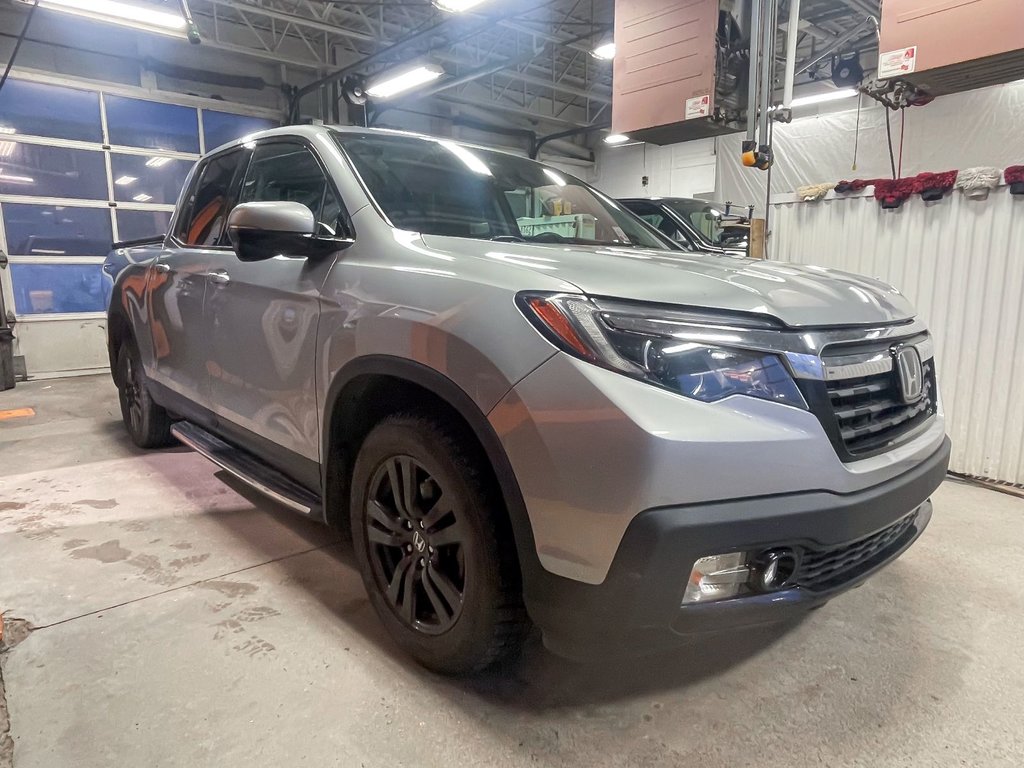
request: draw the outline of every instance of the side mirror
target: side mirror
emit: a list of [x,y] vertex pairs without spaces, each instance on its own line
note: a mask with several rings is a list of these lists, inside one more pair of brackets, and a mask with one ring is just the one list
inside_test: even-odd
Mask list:
[[320,258],[341,250],[352,244],[351,240],[318,237],[316,233],[316,220],[311,210],[303,204],[289,201],[247,202],[236,206],[227,217],[228,236],[239,259],[243,261],[256,261],[269,259],[279,255],[303,258]]

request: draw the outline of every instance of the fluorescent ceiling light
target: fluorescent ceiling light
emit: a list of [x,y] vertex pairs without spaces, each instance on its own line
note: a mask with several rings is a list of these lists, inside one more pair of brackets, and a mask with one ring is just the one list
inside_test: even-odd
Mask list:
[[421,65],[416,67],[396,72],[386,72],[365,90],[371,98],[386,99],[437,79],[445,73],[441,67],[434,65]]
[[153,199],[150,195],[143,193],[135,195],[132,199],[137,202],[144,203],[149,201]]
[[16,143],[11,141],[0,141],[0,158],[8,158],[12,156],[16,147]]
[[438,143],[461,160],[468,169],[481,175],[492,176],[493,174],[486,164],[470,150],[451,141],[441,139]]
[[153,156],[148,159],[145,164],[148,167],[155,168],[159,168],[165,165],[170,162],[171,158],[158,156]]
[[614,59],[616,48],[614,42],[607,42],[596,47],[592,52],[592,54],[595,58],[603,60],[609,60]]
[[128,175],[124,175],[116,179],[114,182],[116,185],[127,186],[137,181],[137,177],[132,176]]
[[630,141],[630,137],[622,134],[610,134],[604,138],[604,142],[613,145],[622,144]]
[[[68,13],[98,21],[125,26],[140,30],[186,38],[187,23],[182,14],[162,10],[154,6],[113,0],[39,0],[40,7]],[[31,5],[34,0],[17,0],[24,4]]]
[[856,96],[859,92],[854,88],[845,88],[812,95],[798,97],[793,99],[790,104],[791,109],[792,108],[839,100]]
[[0,134],[11,135],[16,134],[17,130],[13,127],[8,126],[0,125]]
[[19,184],[35,184],[35,179],[31,177],[20,175],[12,175],[4,173],[2,169],[0,169],[0,182]]
[[465,12],[485,2],[485,0],[434,0],[433,5],[443,11],[455,13],[460,13]]

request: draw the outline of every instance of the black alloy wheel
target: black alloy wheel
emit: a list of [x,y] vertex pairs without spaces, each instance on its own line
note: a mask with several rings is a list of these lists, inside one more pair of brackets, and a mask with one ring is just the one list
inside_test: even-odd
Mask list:
[[132,354],[125,354],[124,359],[124,368],[122,372],[122,383],[119,393],[121,403],[122,413],[130,433],[135,434],[141,432],[143,425],[143,412],[142,395],[144,383],[141,378],[141,366],[136,365]]
[[362,441],[352,472],[349,514],[356,557],[370,601],[393,640],[425,667],[447,674],[463,674],[478,671],[515,654],[532,626],[523,605],[521,576],[511,523],[498,493],[486,479],[486,461],[462,432],[446,421],[420,413],[401,413],[383,418]]
[[462,610],[466,580],[466,567],[462,524],[439,482],[419,463],[410,456],[394,456],[385,460],[377,469],[372,479],[366,507],[368,555],[376,580],[390,607],[404,623],[425,634],[437,635],[448,631],[458,619]]
[[173,444],[174,440],[170,434],[171,419],[166,410],[154,401],[149,392],[146,375],[133,341],[127,341],[119,348],[116,362],[117,372],[115,379],[118,388],[119,402],[123,421],[132,440],[139,448],[156,448]]

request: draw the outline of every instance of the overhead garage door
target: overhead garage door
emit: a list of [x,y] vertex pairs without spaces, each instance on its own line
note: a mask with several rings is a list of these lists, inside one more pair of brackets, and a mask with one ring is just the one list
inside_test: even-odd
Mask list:
[[187,171],[202,152],[232,139],[277,124],[269,118],[140,98],[135,95],[11,79],[0,93],[0,249],[9,257],[9,268],[0,271],[5,308],[16,315],[17,353],[24,355],[29,376],[91,371],[106,367],[104,315],[111,286],[101,267],[112,242],[164,233]]

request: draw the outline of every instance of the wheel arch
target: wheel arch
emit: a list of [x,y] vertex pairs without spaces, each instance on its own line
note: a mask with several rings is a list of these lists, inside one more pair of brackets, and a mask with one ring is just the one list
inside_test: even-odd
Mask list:
[[415,409],[456,419],[445,423],[460,430],[483,460],[508,517],[524,581],[540,566],[524,499],[510,462],[498,437],[486,416],[468,394],[453,381],[433,368],[407,359],[384,355],[373,355],[356,359],[345,366],[334,377],[325,398],[323,414],[321,479],[324,492],[325,521],[340,528],[346,525],[355,457],[364,438],[382,417],[405,410]]
[[131,324],[123,310],[112,301],[107,314],[107,346],[108,358],[110,365],[111,375],[116,385],[120,385],[117,363],[118,352],[125,341],[133,338],[133,332]]

